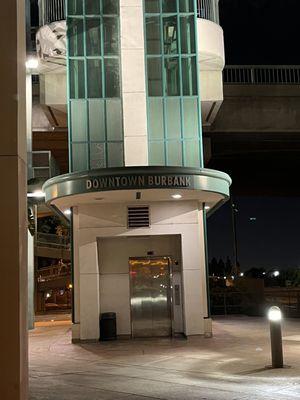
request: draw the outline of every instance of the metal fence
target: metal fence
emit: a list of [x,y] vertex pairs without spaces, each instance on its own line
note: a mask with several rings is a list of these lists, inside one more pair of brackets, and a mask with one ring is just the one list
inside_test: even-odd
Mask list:
[[288,66],[283,65],[281,66],[254,66],[246,65],[242,66],[237,66],[226,66],[223,72],[223,80],[225,84],[236,85],[300,85],[300,65]]
[[65,13],[65,0],[39,0],[39,18],[40,26],[41,26],[57,21],[63,20],[66,18]]
[[219,24],[219,0],[198,0],[198,17],[201,18],[209,20],[218,24]]

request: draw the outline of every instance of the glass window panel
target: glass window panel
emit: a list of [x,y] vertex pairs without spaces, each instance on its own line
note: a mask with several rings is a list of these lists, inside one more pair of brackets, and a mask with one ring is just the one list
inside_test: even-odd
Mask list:
[[71,134],[71,140],[74,142],[82,141],[86,141],[87,139],[87,118],[86,101],[78,101],[74,100],[76,101],[71,101],[71,127],[72,125]]
[[95,15],[101,14],[100,13],[100,0],[85,0],[85,9],[86,14]]
[[87,18],[86,21],[86,52],[88,56],[100,56],[101,54],[101,49],[100,28],[100,19],[95,19]]
[[104,100],[90,100],[88,104],[89,104],[89,132],[90,140],[93,141],[105,141],[105,121],[104,104]]
[[198,111],[198,102],[197,98],[186,98],[184,99],[183,100],[183,109],[184,119],[183,117],[184,126],[183,133],[185,138],[194,138],[199,137]]
[[180,18],[181,34],[181,53],[183,54],[187,54],[196,53],[195,42],[195,33],[194,16],[185,16]]
[[164,127],[163,104],[163,100],[159,98],[158,99],[154,98],[150,98],[148,103],[148,107],[149,129],[149,135],[151,139],[163,139],[164,137]]
[[102,96],[102,61],[99,59],[87,59],[87,80],[88,90],[87,97],[90,98],[101,98]]
[[83,56],[84,54],[83,37],[83,19],[73,18],[69,18],[68,21],[68,29],[69,51],[69,55],[72,56]]
[[124,163],[123,158],[124,160],[123,147],[123,143],[109,143],[107,144],[108,148],[108,167],[119,167],[123,166]]
[[148,95],[151,96],[162,96],[163,94],[162,72],[162,62],[161,58],[149,58],[147,62],[148,68]]
[[70,88],[70,98],[72,99],[85,98],[85,86],[84,65],[84,61],[82,60],[70,60],[69,63]]
[[82,15],[83,13],[83,1],[81,0],[69,0],[68,3],[68,15]]
[[165,161],[164,142],[162,141],[158,142],[150,142],[149,145],[149,165],[155,166],[164,165],[165,165]]
[[146,13],[159,13],[160,11],[160,7],[159,0],[145,0],[145,9]]
[[176,56],[176,58],[169,58],[165,59],[165,65],[166,87],[166,95],[169,96],[178,96],[180,95],[180,91],[179,70],[179,60]]
[[110,15],[118,15],[119,13],[119,1],[117,0],[102,0],[103,4],[103,14]]
[[182,76],[183,94],[184,96],[188,96],[197,95],[198,90],[197,89],[197,78],[196,57],[192,57],[190,58],[182,58]]
[[199,151],[200,141],[198,140],[192,140],[190,141],[186,141],[184,142],[185,152],[185,166],[188,167],[200,167],[200,158]]
[[158,17],[152,17],[150,18],[146,18],[146,27],[147,49],[147,54],[160,54],[161,52],[161,46],[160,25],[160,18]]
[[180,104],[180,100],[178,99],[167,99],[166,102],[166,111],[167,133],[167,137],[170,138],[180,138],[181,136],[181,119]]
[[162,0],[162,11],[165,13],[176,12],[177,10],[177,1],[175,0]]
[[182,12],[194,12],[194,0],[179,0],[179,11]]
[[110,98],[116,97],[120,97],[120,89],[119,68],[119,60],[117,59],[105,59],[105,97]]
[[106,17],[108,18],[103,18],[103,24],[104,46],[104,54],[107,55],[117,55],[119,52],[119,42],[118,23],[118,19],[113,17]]
[[88,147],[86,143],[74,143],[76,144],[72,144],[72,171],[84,171],[88,169]]
[[168,141],[167,144],[167,152],[168,166],[182,166],[182,142],[180,141]]
[[177,27],[177,16],[171,16],[169,17],[164,17],[163,20],[163,31],[164,49],[164,53],[167,54],[178,54],[178,48]]
[[107,140],[122,140],[123,138],[122,123],[122,117],[121,100],[106,100],[106,112],[107,134]]
[[106,168],[106,163],[105,144],[103,143],[91,143],[90,146],[90,169]]

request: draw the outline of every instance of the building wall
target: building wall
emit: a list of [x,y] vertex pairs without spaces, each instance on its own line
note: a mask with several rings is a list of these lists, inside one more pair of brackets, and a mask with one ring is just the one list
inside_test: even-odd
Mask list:
[[[97,239],[120,236],[125,237],[160,235],[181,235],[183,292],[184,308],[184,331],[185,335],[203,334],[205,330],[204,319],[207,315],[206,284],[206,277],[202,211],[199,207],[197,202],[191,201],[187,202],[182,201],[178,202],[150,203],[151,223],[151,228],[127,229],[127,204],[97,205],[84,205],[74,208],[74,238],[75,258],[74,263],[75,283],[74,287],[75,295],[75,324],[73,328],[73,339],[92,340],[99,338],[99,326],[98,322],[100,313],[110,307],[104,294],[103,304],[101,300],[101,292],[105,293],[109,285],[110,276],[101,277],[101,269],[99,265]],[[121,285],[123,298],[127,297],[126,286],[126,278],[120,274],[116,282]],[[120,326],[120,333],[128,333],[128,324],[123,320]],[[128,307],[125,311],[125,318],[128,317]],[[120,248],[116,246],[114,251],[118,252]],[[127,258],[124,263],[128,262]]]

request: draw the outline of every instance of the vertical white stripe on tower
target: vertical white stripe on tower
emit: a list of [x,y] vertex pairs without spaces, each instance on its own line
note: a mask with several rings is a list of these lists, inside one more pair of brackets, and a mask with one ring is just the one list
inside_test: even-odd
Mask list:
[[143,0],[120,0],[120,6],[121,66],[123,109],[124,139],[125,166],[139,166],[148,165],[148,149],[147,126],[146,91],[145,64],[144,31],[143,4]]

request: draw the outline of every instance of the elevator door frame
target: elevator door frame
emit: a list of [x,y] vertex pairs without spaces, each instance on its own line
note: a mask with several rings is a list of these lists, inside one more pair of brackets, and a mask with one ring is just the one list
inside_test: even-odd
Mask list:
[[[174,313],[173,306],[174,308],[173,289],[173,284],[172,280],[173,276],[173,266],[172,257],[164,255],[165,256],[147,256],[129,257],[128,261],[129,271],[129,275],[130,273],[130,260],[153,260],[168,259],[169,269],[169,286],[170,298],[169,296],[170,304],[170,315],[171,329],[171,333],[170,337],[173,337],[175,333],[174,328]],[[131,330],[131,337],[133,338],[137,338],[139,337],[134,337],[133,332],[133,324],[132,309],[131,300],[133,296],[133,289],[132,285],[131,276],[129,280],[130,284],[130,297],[129,301],[130,305],[130,314],[131,322],[130,320]],[[150,335],[149,337],[145,337],[145,339],[150,338],[152,337]]]

